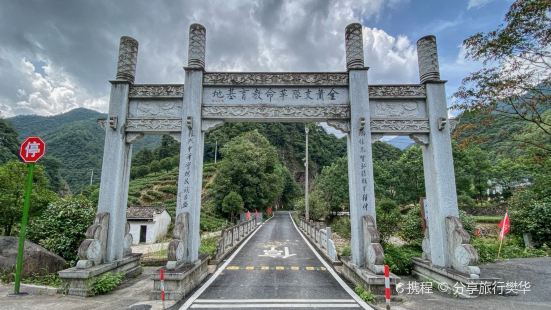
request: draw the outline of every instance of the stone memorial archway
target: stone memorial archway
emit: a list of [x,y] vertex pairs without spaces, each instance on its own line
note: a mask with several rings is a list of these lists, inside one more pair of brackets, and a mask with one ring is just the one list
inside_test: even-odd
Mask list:
[[361,25],[356,23],[346,27],[345,35],[346,55],[346,72],[209,72],[205,70],[206,29],[201,25],[194,24],[190,26],[189,37],[188,65],[185,69],[185,84],[134,84],[139,42],[129,37],[121,37],[116,79],[112,81],[105,141],[97,218],[79,252],[78,270],[86,270],[95,266],[114,264],[118,266],[130,256],[125,214],[127,202],[132,143],[147,134],[169,134],[181,142],[178,185],[176,237],[170,244],[167,269],[175,269],[184,264],[198,262],[200,235],[199,227],[204,134],[225,122],[257,121],[262,122],[325,122],[347,135],[350,204],[352,264],[359,269],[382,275],[384,255],[377,232],[371,143],[386,135],[408,135],[422,147],[427,201],[428,232],[423,243],[424,256],[433,268],[452,268],[471,277],[478,276],[476,251],[468,244],[468,238],[459,221],[450,134],[444,83],[440,78],[435,36],[425,36],[417,42],[420,84],[388,85],[368,85],[368,68],[364,66],[364,57]]

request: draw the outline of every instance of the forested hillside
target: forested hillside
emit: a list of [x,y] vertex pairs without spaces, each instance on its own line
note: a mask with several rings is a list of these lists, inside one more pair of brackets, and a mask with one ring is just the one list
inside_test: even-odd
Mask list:
[[[52,188],[56,191],[78,193],[89,184],[93,172],[93,183],[98,183],[100,179],[101,167],[103,152],[104,131],[97,123],[97,119],[106,118],[104,114],[83,108],[78,108],[62,114],[47,117],[34,115],[20,115],[6,120],[17,131],[19,141],[30,135],[40,136],[47,143],[47,155],[41,162],[46,168],[50,177]],[[159,139],[155,137],[149,137],[139,142],[135,148],[138,150],[145,147],[155,147]]]

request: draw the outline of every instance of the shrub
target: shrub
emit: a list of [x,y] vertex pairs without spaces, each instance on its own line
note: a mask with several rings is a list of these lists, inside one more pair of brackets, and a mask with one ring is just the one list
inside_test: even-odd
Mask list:
[[536,200],[526,201],[524,206],[520,205],[514,207],[511,212],[511,226],[514,233],[520,236],[524,233],[530,233],[534,242],[538,247],[547,244],[547,246],[551,246],[551,225],[549,224],[551,221],[551,198],[547,198],[539,201]]
[[63,198],[49,204],[40,216],[33,218],[29,226],[28,238],[32,241],[41,245],[45,248],[69,261],[74,262],[77,257],[77,251],[80,244],[85,237],[85,233],[87,229],[93,222],[95,215],[95,209],[87,199],[81,196]]
[[392,235],[399,231],[402,221],[398,206],[393,200],[387,199],[382,199],[377,205],[377,216],[376,221],[382,243],[386,243]]
[[464,194],[460,194],[457,198],[458,198],[458,203],[459,207],[463,207],[472,208],[476,206],[476,203],[474,199],[468,195]]
[[218,246],[218,238],[214,237],[208,237],[210,238],[205,238],[201,240],[201,242],[199,252],[202,254],[213,255],[216,253]]
[[374,302],[375,300],[375,296],[370,290],[366,290],[362,285],[357,285],[354,290],[355,292],[360,298],[366,302]]
[[350,239],[351,233],[351,227],[350,218],[347,216],[339,216],[334,219],[331,225],[332,231],[336,233],[341,237],[346,239]]
[[420,215],[420,209],[417,205],[409,210],[402,222],[401,229],[399,232],[399,236],[403,239],[410,244],[420,245],[424,236],[422,229],[422,223]]
[[459,217],[463,227],[469,234],[471,236],[474,232],[476,221],[475,217],[468,214],[462,210],[459,210]]
[[349,246],[345,246],[341,249],[340,254],[341,256],[346,257],[350,257],[351,255],[351,247]]
[[[400,237],[410,244],[415,245],[420,245],[424,236],[422,229],[422,222],[420,214],[419,207],[415,206],[416,207],[411,208],[403,222],[401,229],[399,233]],[[462,210],[459,210],[459,217],[464,229],[471,235],[473,234],[476,223],[476,220],[474,216],[469,215]]]
[[90,286],[91,290],[94,295],[99,295],[108,293],[115,289],[115,288],[122,283],[123,277],[123,273],[114,273],[108,272],[92,280],[93,281]]
[[390,244],[386,244],[384,248],[385,260],[385,264],[388,264],[391,272],[400,275],[410,275],[413,268],[412,257],[421,257],[422,249],[418,246],[406,245],[398,247]]

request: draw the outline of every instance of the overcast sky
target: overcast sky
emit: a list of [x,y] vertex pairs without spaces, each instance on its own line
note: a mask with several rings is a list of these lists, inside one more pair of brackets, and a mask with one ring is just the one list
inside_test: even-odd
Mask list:
[[359,22],[364,26],[364,45],[371,83],[418,83],[417,60],[415,42],[424,35],[435,34],[437,38],[442,78],[448,80],[447,89],[448,97],[452,94],[467,73],[477,68],[478,64],[464,61],[461,43],[465,38],[477,32],[491,30],[501,23],[511,0],[352,0],[330,1],[324,0],[282,1],[273,0],[259,1],[163,1],[143,0],[139,1],[57,0],[30,1],[0,0],[0,117],[8,117],[21,114],[54,115],[80,106],[106,112],[110,81],[115,75],[119,38],[123,35],[132,36],[140,42],[136,83],[184,83],[183,67],[187,61],[188,26],[196,21],[207,28],[206,71],[345,71],[344,28],[348,23]]

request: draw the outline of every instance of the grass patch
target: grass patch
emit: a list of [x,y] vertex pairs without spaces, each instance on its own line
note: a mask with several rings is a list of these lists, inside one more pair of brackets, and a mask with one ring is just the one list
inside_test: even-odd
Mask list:
[[478,223],[499,223],[500,221],[503,217],[498,215],[499,216],[489,216],[484,215],[480,216],[474,216],[475,222]]
[[375,296],[370,290],[366,290],[362,285],[357,285],[354,290],[355,292],[360,298],[366,302],[374,302],[375,300]]
[[114,273],[108,272],[94,279],[90,286],[91,290],[94,295],[99,295],[108,293],[114,290],[117,286],[121,284],[124,276],[122,272],[118,273]]
[[[500,259],[522,258],[535,257],[551,256],[551,249],[545,245],[539,249],[533,248],[525,248],[522,239],[516,236],[512,235],[504,239],[500,255]],[[499,240],[495,238],[476,237],[471,239],[471,243],[478,252],[479,256],[479,263],[485,263],[496,261],[499,248]]]
[[218,245],[218,238],[216,237],[208,237],[210,238],[205,238],[201,240],[200,248],[199,251],[201,254],[205,254],[213,256],[216,253]]

